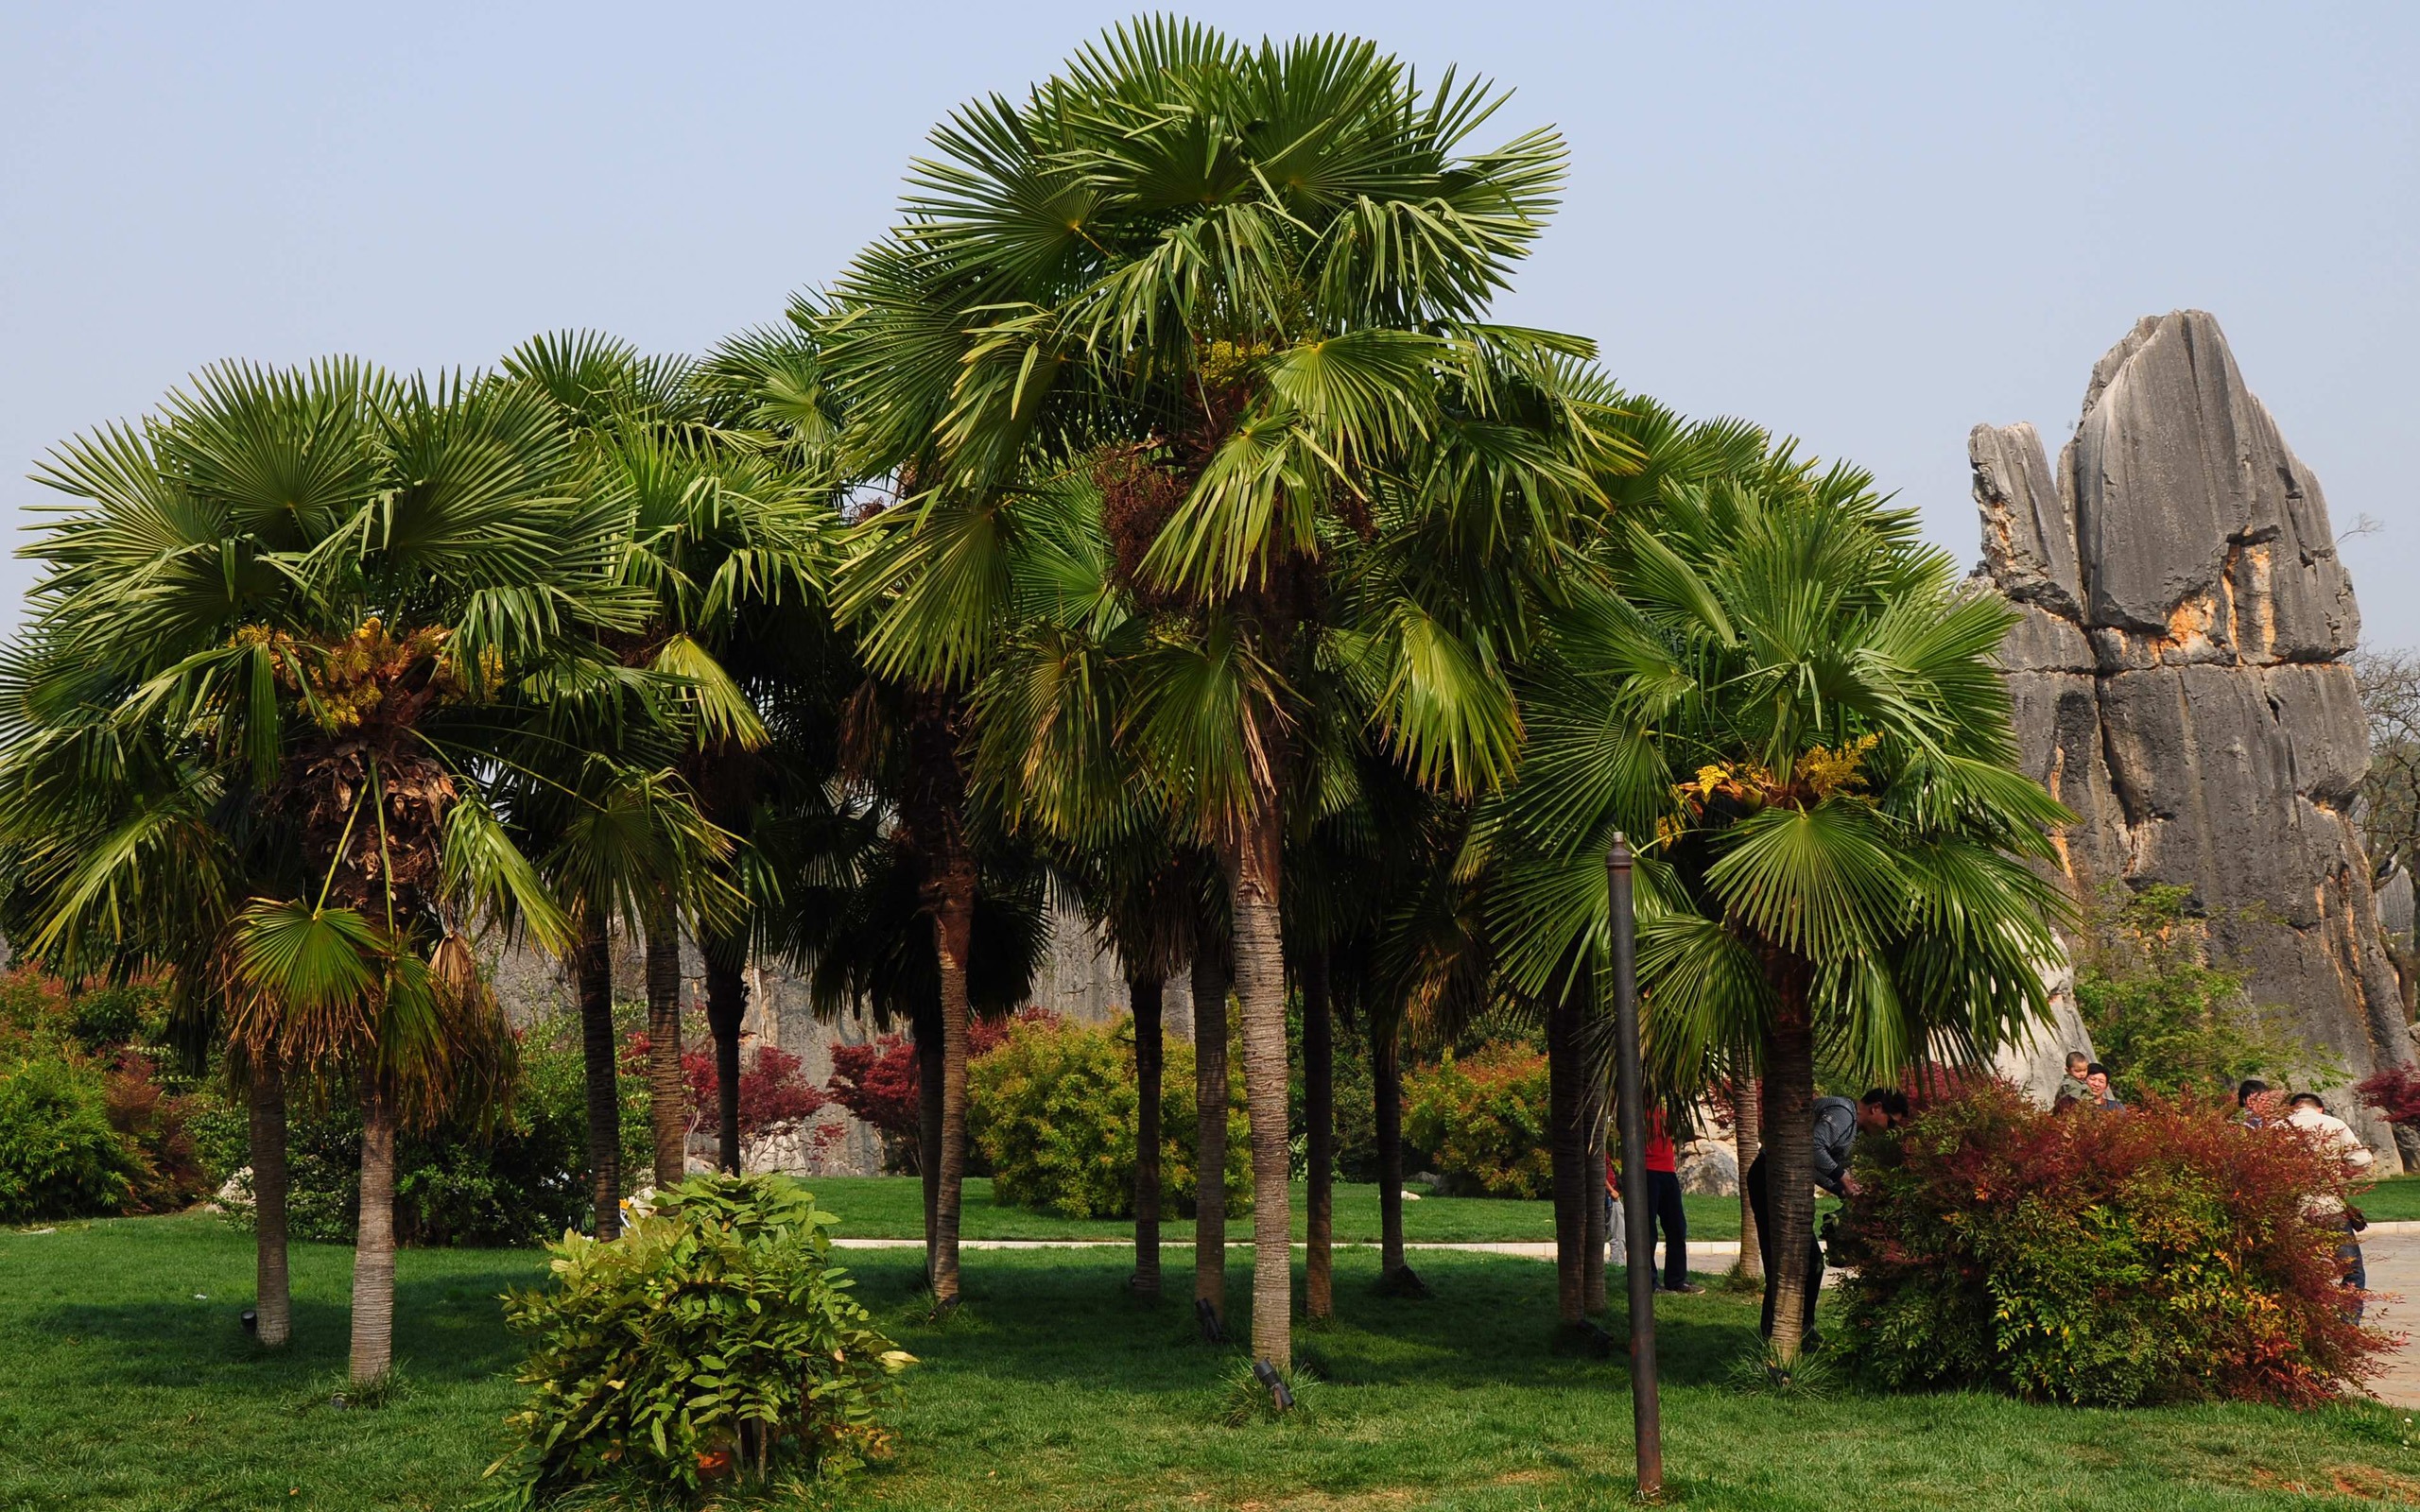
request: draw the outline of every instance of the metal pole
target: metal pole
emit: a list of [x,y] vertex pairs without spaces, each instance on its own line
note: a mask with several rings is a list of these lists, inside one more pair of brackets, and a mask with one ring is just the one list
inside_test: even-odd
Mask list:
[[1642,1074],[1634,966],[1634,911],[1633,892],[1633,854],[1625,835],[1616,833],[1608,858],[1611,941],[1617,1037],[1617,1094],[1626,1233],[1631,1358],[1637,1491],[1642,1499],[1660,1498],[1663,1487],[1660,1411],[1654,1330],[1651,1218],[1647,1189]]

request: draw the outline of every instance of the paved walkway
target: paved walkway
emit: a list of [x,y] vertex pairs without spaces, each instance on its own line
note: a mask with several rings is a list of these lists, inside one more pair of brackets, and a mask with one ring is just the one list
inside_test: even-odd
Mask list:
[[2377,1223],[2362,1236],[2369,1289],[2379,1296],[2370,1303],[2366,1318],[2406,1337],[2385,1372],[2370,1383],[2370,1390],[2381,1400],[2399,1406],[2420,1408],[2420,1223]]

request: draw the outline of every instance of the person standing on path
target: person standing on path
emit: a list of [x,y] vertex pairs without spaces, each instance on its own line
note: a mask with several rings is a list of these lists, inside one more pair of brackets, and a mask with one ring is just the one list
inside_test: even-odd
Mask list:
[[[2337,1257],[2344,1271],[2340,1284],[2355,1293],[2347,1310],[2357,1323],[2363,1314],[2362,1293],[2366,1292],[2366,1268],[2359,1233],[2367,1225],[2358,1211],[2332,1194],[2320,1194],[2307,1200],[2305,1212],[2315,1223],[2342,1231]],[[2326,1112],[2321,1097],[2308,1091],[2293,1094],[2284,1125],[2312,1135],[2322,1149],[2365,1176],[2376,1158],[2345,1122]]]
[[[1884,1130],[1907,1122],[1910,1108],[1904,1092],[1876,1087],[1857,1103],[1839,1095],[1821,1097],[1813,1103],[1811,1135],[1815,1184],[1835,1197],[1844,1197],[1859,1190],[1847,1169],[1856,1138],[1860,1132]],[[1760,1151],[1746,1177],[1765,1278],[1760,1332],[1771,1338],[1776,1302],[1775,1236],[1771,1220],[1767,1178],[1769,1151]],[[1811,1346],[1815,1338],[1814,1322],[1824,1263],[1822,1247],[1811,1231],[1805,1236],[1809,1254],[1802,1326]]]
[[[1686,1215],[1677,1167],[1677,1149],[1668,1131],[1662,1108],[1649,1109],[1644,1158],[1650,1210],[1650,1251],[1643,1262],[1652,1267],[1654,1236],[1660,1227],[1665,1252],[1663,1273],[1657,1283],[1659,1289],[1684,1294],[1701,1294],[1704,1288],[1690,1281],[1686,1257]],[[1606,1160],[1606,1178],[1613,1216],[1620,1217],[1618,1172],[1611,1153]],[[1617,1224],[1608,1229],[1609,1263],[1624,1253],[1628,1231]]]

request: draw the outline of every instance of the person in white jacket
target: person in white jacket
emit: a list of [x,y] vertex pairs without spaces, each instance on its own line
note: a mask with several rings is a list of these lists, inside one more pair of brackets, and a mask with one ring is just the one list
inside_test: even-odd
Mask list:
[[[2339,1157],[2358,1173],[2367,1173],[2376,1158],[2345,1122],[2326,1112],[2324,1103],[2315,1093],[2304,1092],[2293,1095],[2285,1125],[2308,1132],[2325,1152]],[[2313,1220],[2343,1230],[2337,1256],[2346,1268],[2341,1284],[2357,1293],[2351,1311],[2356,1321],[2361,1318],[2363,1305],[2357,1295],[2366,1289],[2366,1271],[2358,1233],[2361,1226],[2357,1213],[2334,1194],[2319,1194],[2307,1201],[2305,1211]]]

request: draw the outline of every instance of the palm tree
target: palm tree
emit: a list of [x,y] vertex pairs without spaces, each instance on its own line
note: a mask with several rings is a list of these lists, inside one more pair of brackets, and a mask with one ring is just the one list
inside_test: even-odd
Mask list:
[[[1116,29],[1017,104],[998,97],[964,110],[934,134],[937,158],[916,169],[904,225],[852,266],[825,346],[825,372],[846,399],[866,472],[894,475],[908,502],[885,512],[869,576],[867,651],[876,667],[948,686],[978,677],[1009,587],[998,555],[1008,497],[1035,472],[1080,469],[1100,484],[1121,574],[1150,599],[1154,628],[1137,658],[1131,725],[1226,875],[1256,1184],[1253,1352],[1281,1366],[1291,1356],[1282,860],[1288,804],[1329,721],[1318,700],[1358,696],[1398,756],[1435,781],[1482,783],[1508,766],[1516,728],[1509,697],[1490,686],[1497,649],[1437,610],[1438,584],[1367,581],[1349,602],[1332,596],[1329,558],[1373,527],[1387,479],[1415,515],[1481,506],[1460,523],[1497,551],[1591,487],[1541,420],[1570,418],[1550,398],[1582,343],[1478,323],[1484,303],[1542,228],[1561,177],[1562,146],[1549,131],[1473,154],[1464,146],[1498,100],[1476,84],[1420,91],[1406,67],[1368,43],[1337,37],[1252,47],[1173,19]],[[1327,633],[1347,612],[1357,633],[1348,645]]]
[[[755,701],[770,693],[761,674],[768,662],[809,659],[823,646],[797,619],[819,617],[830,542],[839,524],[820,440],[829,424],[800,383],[812,380],[812,352],[801,335],[755,332],[728,343],[706,365],[640,357],[634,348],[590,332],[536,336],[506,357],[505,370],[546,396],[592,461],[584,475],[593,495],[629,509],[629,541],[619,576],[652,606],[640,630],[603,638],[615,661],[679,682],[685,737],[674,750],[694,791],[711,793],[734,821],[745,824],[749,783],[769,737]],[[746,937],[747,899],[724,844],[700,853],[678,843],[683,820],[667,809],[667,873],[629,879],[632,932],[644,937],[655,1184],[670,1185],[685,1175],[686,1090],[680,1060],[681,931],[684,919],[707,941],[711,988],[737,974],[730,941]],[[609,1137],[614,1109],[610,963],[601,917],[594,919],[574,960],[590,1025],[592,1101]],[[784,630],[784,656],[769,658],[752,638]],[[733,655],[759,675],[744,689],[722,660]],[[735,1126],[736,1070],[719,1078]],[[590,737],[623,739],[630,726],[618,717]],[[730,1130],[724,1158],[737,1168],[736,1129]],[[730,1058],[736,1061],[736,1013],[730,1018]]]
[[[1984,1055],[2046,1012],[2042,973],[2059,898],[2025,863],[2045,858],[2064,812],[2017,770],[2007,696],[1991,659],[2014,616],[1999,599],[1964,589],[1949,558],[1920,543],[1913,513],[1886,507],[1865,474],[1841,466],[1822,472],[1783,448],[1744,471],[1694,481],[1668,471],[1651,500],[1607,522],[1588,574],[1576,574],[1527,680],[1530,736],[1520,782],[1503,803],[1497,910],[1512,981],[1523,989],[1594,991],[1605,944],[1605,850],[1616,829],[1639,837],[1640,967],[1652,1084],[1685,1091],[1703,1087],[1737,1044],[1754,1043],[1764,1075],[1766,1156],[1773,1168],[1772,1221],[1784,1235],[1811,1231],[1809,1111],[1817,1058],[1861,1077],[1882,1078],[1934,1044]],[[1786,1366],[1799,1353],[1806,1255],[1794,1241],[1777,1246],[1773,1359]]]
[[[676,770],[626,765],[648,723],[643,710],[625,712],[618,737],[606,732],[596,718],[550,710],[530,723],[503,787],[514,832],[532,851],[571,927],[566,955],[578,994],[586,1077],[589,1171],[596,1233],[604,1239],[618,1235],[621,1189],[621,1117],[609,925],[617,919],[631,934],[653,930],[677,905],[719,914],[737,906],[714,868],[731,851],[730,838],[703,818]],[[685,1140],[685,1083],[666,1091],[651,1063],[650,1099],[659,1183],[669,1153],[672,1182],[681,1179]],[[678,741],[659,723],[653,744],[659,756]],[[677,935],[672,942],[673,1014],[678,1011]],[[668,1153],[662,1123],[671,1112],[678,1112]]]
[[[229,793],[218,772],[137,730],[101,739],[86,699],[104,695],[107,682],[84,683],[92,668],[60,658],[52,625],[38,617],[8,648],[0,678],[0,923],[19,957],[64,978],[126,977],[164,968],[170,988],[173,1040],[204,1048],[225,1037],[224,989],[233,968],[229,953],[233,912],[246,898],[277,887],[273,872],[294,870],[294,841],[243,787]],[[267,1349],[285,1346],[292,1330],[286,1246],[285,1072],[275,1044],[248,1045],[229,1042],[223,1067],[247,1106],[256,1246],[255,1341]]]
[[[576,635],[631,621],[611,578],[616,522],[576,499],[567,454],[544,410],[513,387],[476,378],[400,381],[339,359],[292,372],[233,365],[205,370],[138,427],[115,426],[64,445],[40,476],[73,498],[29,553],[49,567],[34,594],[36,632],[55,664],[76,667],[77,691],[59,721],[69,743],[146,745],[201,769],[225,793],[246,790],[293,829],[295,852],[280,883],[232,911],[223,955],[230,1032],[248,1045],[275,1044],[280,1067],[345,1077],[360,1098],[365,1131],[351,1370],[356,1382],[378,1380],[391,1360],[393,1143],[398,1125],[491,1095],[511,1057],[462,931],[480,910],[512,910],[542,938],[560,940],[563,923],[489,806],[492,740]],[[61,894],[92,901],[164,863],[132,835]]]

